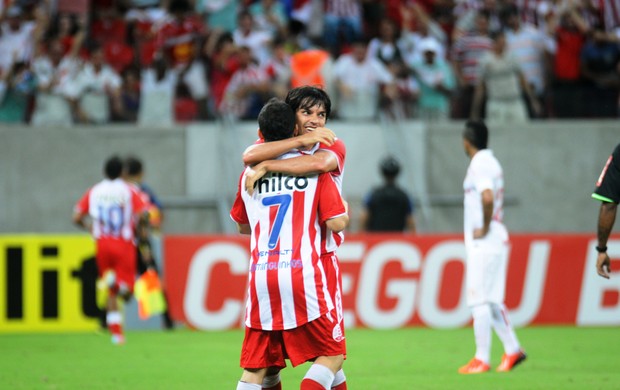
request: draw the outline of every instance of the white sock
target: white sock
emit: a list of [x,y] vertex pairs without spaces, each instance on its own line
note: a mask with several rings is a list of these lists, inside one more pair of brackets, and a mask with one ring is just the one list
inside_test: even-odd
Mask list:
[[488,304],[483,304],[472,307],[473,324],[476,347],[475,357],[488,365],[490,360],[491,338],[491,311]]
[[106,322],[108,325],[119,324],[121,323],[122,319],[120,312],[116,311],[111,311],[113,312],[108,312],[106,315]]
[[334,379],[331,385],[331,387],[335,387],[341,384],[346,381],[346,377],[342,369],[341,369],[335,374]]
[[262,385],[263,388],[270,388],[276,386],[281,380],[280,375],[278,372],[277,374],[264,377]]
[[520,345],[515,332],[508,318],[508,314],[504,304],[494,304],[490,304],[492,316],[492,324],[493,328],[502,342],[506,354],[513,354],[519,352],[520,349]]
[[305,375],[303,379],[309,379],[316,382],[320,384],[327,390],[331,388],[335,377],[331,370],[325,366],[318,364],[313,364],[309,369]]
[[239,381],[237,385],[236,390],[261,390],[262,388],[262,386],[258,384],[255,384],[243,382]]

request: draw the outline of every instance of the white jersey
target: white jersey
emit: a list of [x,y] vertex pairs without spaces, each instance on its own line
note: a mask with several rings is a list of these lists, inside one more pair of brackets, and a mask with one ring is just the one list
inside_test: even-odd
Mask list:
[[494,156],[492,151],[488,149],[484,149],[477,152],[471,159],[463,185],[464,193],[464,239],[467,246],[471,245],[473,241],[473,231],[483,227],[482,192],[488,189],[493,192],[494,199],[493,212],[489,232],[483,241],[500,245],[508,240],[508,233],[502,221],[503,217],[503,206],[504,184],[503,171],[499,162]]
[[296,328],[329,312],[335,307],[329,293],[325,271],[320,259],[321,249],[321,229],[327,220],[344,214],[345,210],[340,195],[330,174],[307,176],[293,176],[280,173],[271,173],[257,181],[255,190],[251,196],[244,190],[245,172],[241,178],[236,199],[231,212],[231,218],[239,224],[249,224],[252,230],[248,293],[246,305],[246,326],[257,329],[270,330],[280,330]]

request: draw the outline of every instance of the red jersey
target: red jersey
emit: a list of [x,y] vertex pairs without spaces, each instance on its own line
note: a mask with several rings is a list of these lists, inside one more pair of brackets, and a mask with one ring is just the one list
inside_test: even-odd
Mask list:
[[138,190],[121,179],[110,180],[105,178],[86,192],[75,206],[75,211],[81,214],[89,214],[92,219],[92,236],[98,240],[108,238],[134,242],[136,217],[146,210],[146,205]]
[[321,248],[321,229],[327,220],[345,214],[345,209],[339,192],[331,176],[326,174],[307,176],[292,176],[279,173],[272,173],[257,181],[252,197],[244,190],[245,174],[241,176],[237,194],[230,217],[239,224],[249,224],[252,230],[248,294],[246,305],[246,325],[251,328],[267,330],[280,330],[296,328],[325,314],[334,309],[334,303],[329,293],[325,270],[320,260]]

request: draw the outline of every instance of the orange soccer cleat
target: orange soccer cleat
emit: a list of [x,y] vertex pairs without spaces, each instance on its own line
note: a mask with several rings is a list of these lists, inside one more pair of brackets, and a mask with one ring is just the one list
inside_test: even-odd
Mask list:
[[477,358],[473,358],[473,359],[469,361],[466,365],[459,368],[458,372],[461,374],[475,374],[482,373],[486,372],[490,370],[490,366]]
[[502,360],[500,364],[495,371],[499,372],[507,372],[513,369],[527,358],[527,356],[522,350],[518,352],[513,354],[503,354]]

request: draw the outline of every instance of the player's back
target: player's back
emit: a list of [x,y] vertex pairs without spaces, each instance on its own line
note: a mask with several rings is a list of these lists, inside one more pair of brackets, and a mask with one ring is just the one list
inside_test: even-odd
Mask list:
[[93,220],[93,234],[95,238],[114,238],[126,240],[132,240],[134,236],[134,223],[133,216],[143,207],[143,203],[139,198],[137,190],[131,188],[126,182],[121,179],[110,180],[106,179],[92,187],[88,195],[88,211]]
[[[252,232],[249,294],[246,323],[250,327],[269,330],[291,329],[319,317],[333,308],[333,303],[326,291],[324,270],[319,260],[321,245],[321,227],[327,219],[344,214],[344,208],[335,184],[329,174],[306,176],[293,176],[273,172],[257,181],[252,196],[243,190],[241,195]],[[239,221],[240,209],[233,207],[232,218]]]

